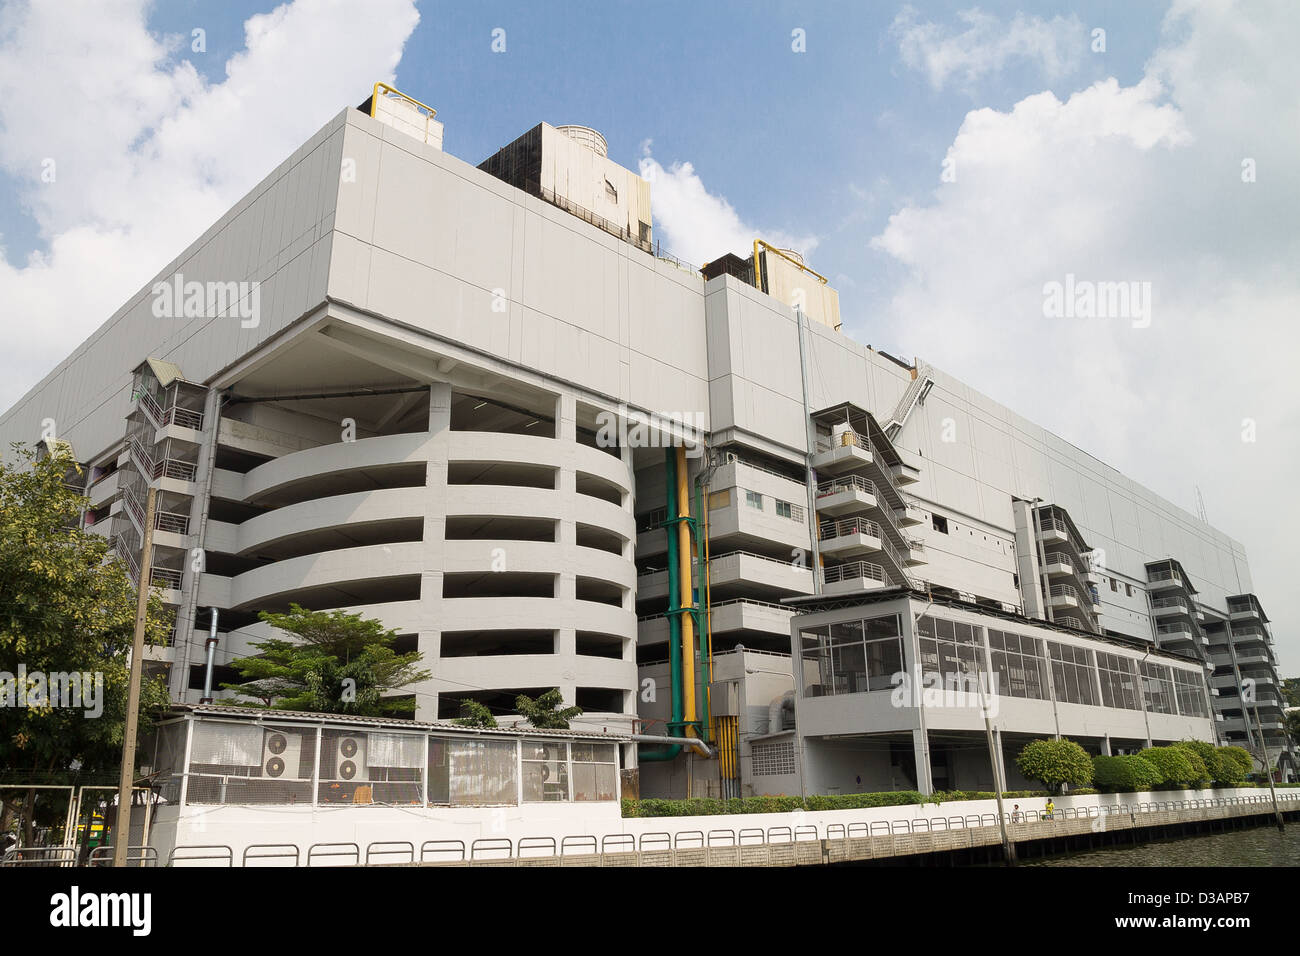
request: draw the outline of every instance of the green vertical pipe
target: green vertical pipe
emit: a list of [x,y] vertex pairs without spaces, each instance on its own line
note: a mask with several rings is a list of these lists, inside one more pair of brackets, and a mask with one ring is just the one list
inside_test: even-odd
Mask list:
[[[665,449],[667,483],[665,529],[667,538],[668,556],[669,604],[668,608],[671,699],[670,736],[686,736],[682,724],[684,713],[683,692],[680,673],[681,662],[680,586],[677,557],[677,537],[673,520],[676,516],[676,464],[674,450],[671,446]],[[672,760],[681,753],[681,744],[638,752],[638,760],[648,762]]]
[[695,534],[698,572],[696,577],[697,597],[692,603],[696,609],[696,627],[699,650],[698,656],[699,670],[702,675],[703,692],[697,695],[703,709],[702,736],[708,740],[712,735],[711,712],[708,679],[710,661],[706,628],[707,613],[705,583],[708,573],[705,556],[705,544],[703,528],[704,504],[702,487],[697,478],[696,487],[696,507],[693,529]]

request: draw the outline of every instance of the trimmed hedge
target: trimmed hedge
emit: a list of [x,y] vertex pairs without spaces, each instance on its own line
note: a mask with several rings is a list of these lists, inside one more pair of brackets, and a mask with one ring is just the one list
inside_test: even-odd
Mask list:
[[836,810],[924,804],[927,800],[917,791],[899,791],[837,795],[814,795],[804,798],[793,796],[761,796],[723,800],[707,798],[677,800],[650,798],[636,800],[622,799],[622,817],[664,817],[706,815],[776,813],[800,810]]
[[1161,785],[1167,789],[1183,789],[1189,787],[1203,775],[1204,769],[1203,765],[1198,769],[1191,758],[1195,756],[1191,752],[1176,746],[1159,746],[1144,749],[1138,754],[1161,775]]
[[[967,800],[995,799],[996,793],[979,791],[957,791],[937,792],[926,797],[915,790],[833,795],[811,795],[805,798],[790,796],[762,796],[724,800],[705,798],[678,800],[650,798],[638,800],[622,799],[622,817],[629,818],[778,813],[798,810],[819,811],[946,803]],[[1043,790],[1004,791],[1004,799],[1046,798],[1049,794]],[[1097,793],[1092,788],[1079,788],[1071,791],[1072,795]]]
[[1163,782],[1163,778],[1159,770],[1140,756],[1134,755],[1104,756],[1093,756],[1094,772],[1094,782],[1101,791],[1109,793],[1149,791]]

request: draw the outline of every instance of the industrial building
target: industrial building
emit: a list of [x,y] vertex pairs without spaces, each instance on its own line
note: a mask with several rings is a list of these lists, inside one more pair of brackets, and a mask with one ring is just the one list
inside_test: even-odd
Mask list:
[[[939,369],[863,346],[842,333],[838,294],[798,253],[761,241],[695,266],[672,257],[654,240],[650,183],[610,160],[604,137],[587,127],[540,124],[477,165],[447,154],[433,109],[380,83],[361,107],[344,109],[166,267],[0,419],[0,440],[64,442],[83,466],[87,526],[108,536],[137,577],[148,486],[158,489],[151,580],[176,614],[171,644],[147,651],[180,705],[203,697],[207,631],[217,621],[216,681],[233,679],[229,662],[272,633],[256,614],[289,606],[360,611],[396,630],[434,676],[410,689],[417,720],[432,724],[458,716],[466,698],[509,716],[515,697],[557,687],[585,712],[574,727],[618,741],[625,793],[703,795],[988,786],[966,744],[983,730],[969,708],[890,701],[901,673],[998,675],[999,732],[1010,755],[1016,740],[1061,733],[1101,753],[1190,737],[1248,745],[1292,772],[1272,637],[1240,543]],[[705,737],[712,756],[631,741],[635,733]]]

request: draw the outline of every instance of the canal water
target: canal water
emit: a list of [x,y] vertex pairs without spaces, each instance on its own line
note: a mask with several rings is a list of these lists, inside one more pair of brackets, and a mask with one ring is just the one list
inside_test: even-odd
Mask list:
[[1300,824],[1289,823],[1284,833],[1271,824],[1227,832],[1156,840],[1083,851],[1062,853],[1051,857],[1022,859],[1021,866],[1173,867],[1192,866],[1225,867],[1240,866],[1263,867],[1300,865]]

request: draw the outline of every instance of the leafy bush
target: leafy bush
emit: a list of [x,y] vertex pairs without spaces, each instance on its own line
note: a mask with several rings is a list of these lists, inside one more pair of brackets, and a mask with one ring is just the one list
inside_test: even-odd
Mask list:
[[927,799],[917,791],[886,792],[833,795],[811,795],[806,798],[805,805],[808,810],[835,810],[923,804]]
[[1092,782],[1093,774],[1092,760],[1085,750],[1075,742],[1064,738],[1059,740],[1034,740],[1024,747],[1017,758],[1017,767],[1027,779],[1041,781],[1052,794],[1060,794],[1062,784],[1085,786]]
[[1163,777],[1153,765],[1138,755],[1122,755],[1120,756],[1093,756],[1094,772],[1094,782],[1099,789],[1108,793],[1131,792],[1141,792],[1153,789],[1163,782]]
[[[1212,777],[1209,765],[1214,762],[1213,747],[1201,741],[1182,741],[1171,746],[1181,750],[1190,762],[1194,774],[1191,785],[1197,788],[1208,787]],[[1204,745],[1201,748],[1195,745]]]
[[1205,768],[1198,769],[1189,757],[1189,751],[1176,746],[1160,746],[1143,749],[1138,755],[1148,762],[1161,775],[1164,789],[1181,789],[1193,785]]
[[1247,775],[1253,771],[1254,761],[1247,749],[1237,746],[1222,746],[1215,749],[1214,781],[1224,786],[1241,786],[1245,781]]
[[815,795],[804,798],[793,796],[761,796],[723,800],[704,798],[678,800],[647,798],[638,800],[626,799],[622,800],[622,817],[668,817],[706,815],[777,813],[799,810],[834,810],[922,804],[926,800],[916,790],[838,795]]

